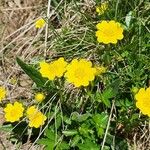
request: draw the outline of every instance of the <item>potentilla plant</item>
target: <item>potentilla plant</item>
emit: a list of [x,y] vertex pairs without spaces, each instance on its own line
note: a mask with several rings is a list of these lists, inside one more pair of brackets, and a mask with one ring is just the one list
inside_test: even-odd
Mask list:
[[[142,62],[149,59],[141,53],[140,57],[130,50],[130,45],[134,50],[136,49],[133,41],[139,41],[139,39],[133,40],[136,38],[126,38],[130,33],[133,28],[129,28],[130,21],[127,22],[130,18],[126,18],[126,24],[120,19],[117,19],[117,12],[115,9],[115,17],[110,17],[108,12],[108,16],[104,18],[104,15],[110,6],[109,2],[104,2],[100,4],[98,3],[96,7],[96,11],[98,14],[98,19],[97,23],[88,23],[95,27],[94,30],[87,30],[87,34],[92,32],[93,37],[90,35],[82,35],[87,40],[82,39],[82,41],[78,40],[76,45],[81,45],[77,49],[87,44],[90,48],[87,54],[81,57],[72,50],[68,58],[64,51],[64,56],[52,56],[33,65],[27,64],[19,58],[16,59],[18,64],[22,69],[34,82],[33,89],[34,96],[32,98],[30,103],[24,104],[22,100],[17,100],[13,103],[4,103],[4,115],[6,124],[11,124],[16,130],[19,123],[22,126],[26,135],[33,140],[33,144],[37,143],[44,145],[47,150],[55,150],[67,149],[74,150],[78,149],[83,150],[115,149],[116,144],[118,149],[126,150],[128,146],[125,139],[132,136],[133,130],[138,130],[141,122],[149,119],[150,115],[150,86],[143,83],[149,78],[145,75],[145,71],[148,73],[149,66]],[[47,19],[41,18],[35,22],[35,28],[40,29],[44,28],[48,22]],[[2,103],[7,94],[5,87],[0,86],[0,100]],[[58,43],[62,40],[66,44],[58,46],[64,50],[64,45],[71,46],[70,41],[64,40],[61,36],[57,39],[55,39]],[[96,61],[97,57],[100,62]],[[81,13],[84,17],[85,17],[85,14]],[[91,56],[87,56],[90,52]],[[77,40],[76,35],[74,40]],[[77,33],[74,31],[73,35]],[[80,44],[80,42],[85,44]]]
[[[30,66],[21,61],[18,57],[17,60],[18,63],[21,67],[29,76],[36,84],[40,90],[41,91],[36,93],[34,98],[37,103],[37,105],[41,106],[47,103],[51,99],[50,95],[53,93],[57,93],[57,98],[63,103],[66,99],[62,97],[64,92],[65,92],[66,86],[72,86],[75,91],[75,89],[82,90],[87,93],[91,92],[89,90],[88,92],[88,87],[93,87],[94,85],[94,81],[97,77],[101,77],[104,73],[105,74],[107,69],[103,66],[94,65],[90,60],[84,59],[74,59],[70,62],[64,61],[66,60],[62,57],[50,62],[47,62],[43,61],[39,62],[39,68],[37,69]],[[45,125],[46,125],[50,116],[47,114],[48,116],[44,115],[41,111],[40,112],[35,104],[26,108],[25,116],[27,117],[27,122],[29,123],[29,127],[39,128],[40,126]],[[23,116],[21,113],[21,117]],[[22,111],[23,112],[24,108]],[[19,120],[14,120],[17,121]]]
[[[97,138],[102,139],[105,133],[108,121],[108,113],[103,111],[102,106],[110,109],[112,104],[114,108],[113,100],[116,95],[115,90],[111,86],[107,89],[99,91],[94,90],[97,80],[98,80],[107,73],[107,69],[103,66],[98,66],[93,64],[90,60],[84,59],[74,59],[70,61],[70,62],[61,57],[53,61],[48,62],[44,61],[39,62],[39,66],[38,69],[32,67],[26,64],[17,57],[17,62],[21,67],[31,78],[35,82],[39,90],[41,91],[36,93],[34,98],[36,103],[33,105],[26,108],[25,116],[29,127],[32,128],[38,128],[42,126],[48,128],[47,130],[53,135],[56,127],[58,134],[56,138],[59,142],[57,142],[49,136],[47,132],[45,134],[45,138],[39,139],[38,142],[40,144],[44,144],[48,148],[52,147],[53,148],[57,147],[64,146],[64,148],[75,147],[82,147],[82,142],[87,146],[94,147],[99,150],[99,146],[97,144]],[[5,113],[6,121],[14,122],[15,121],[19,121],[23,114],[24,109],[22,104],[15,102],[14,106],[10,104],[4,109]],[[67,106],[67,97],[72,93],[70,92],[65,95],[66,86],[71,86],[71,90],[79,90],[82,95],[83,101],[78,107],[79,108],[73,107],[70,102],[70,106]],[[149,115],[148,110],[148,105],[143,105],[143,100],[147,101],[149,97],[149,88],[146,90],[142,88],[135,96],[136,101],[136,106],[140,109],[143,114]],[[55,102],[52,103],[52,110],[43,109],[43,113],[39,110],[38,110],[37,106],[42,107],[42,105],[47,105],[48,108],[47,102],[50,102],[52,93],[57,95],[54,100]],[[11,119],[10,111],[9,107],[13,107],[10,109],[19,109],[16,117]],[[59,141],[59,138],[61,138],[61,134],[65,137],[70,139],[68,145],[67,143],[68,141],[63,138]],[[92,109],[94,106],[96,110],[89,110],[91,102],[93,103]],[[61,111],[58,105],[58,103],[61,103]],[[72,101],[76,101],[76,98],[72,97]],[[122,104],[117,105],[123,108]],[[88,141],[89,145],[86,145],[86,141]],[[133,105],[129,104],[129,108]],[[51,145],[48,141],[52,141]],[[78,143],[73,143],[76,141]],[[63,128],[60,126],[63,125]]]

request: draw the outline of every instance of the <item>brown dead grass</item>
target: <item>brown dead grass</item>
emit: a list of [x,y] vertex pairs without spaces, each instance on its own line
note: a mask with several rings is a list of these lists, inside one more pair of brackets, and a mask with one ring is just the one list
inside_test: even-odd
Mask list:
[[[46,10],[46,0],[2,0],[2,2],[0,8],[0,21],[1,19],[0,26],[0,31],[1,35],[0,40],[0,84],[5,85],[11,89],[11,95],[9,95],[8,99],[16,98],[20,94],[26,97],[30,97],[29,90],[27,90],[26,85],[27,87],[29,82],[31,85],[31,83],[28,78],[21,74],[15,60],[16,56],[21,56],[24,58],[28,55],[30,55],[30,57],[34,56],[40,52],[38,50],[36,51],[34,46],[32,46],[32,42],[36,35],[37,35],[37,31],[34,27],[34,20],[40,16],[42,16],[41,12],[45,12],[41,10]],[[13,90],[16,90],[16,85],[18,85],[17,82],[21,86],[18,86],[18,92]],[[16,83],[14,82],[11,81],[16,80]]]
[[[38,31],[34,28],[34,21],[39,17],[45,15],[40,13],[42,12],[46,12],[47,7],[46,9],[47,1],[45,0],[2,0],[0,4],[0,60],[0,85],[4,85],[9,91],[7,96],[7,100],[9,101],[13,101],[21,97],[26,100],[24,101],[28,101],[30,100],[32,96],[31,90],[32,83],[31,81],[24,73],[20,72],[20,69],[16,63],[16,59],[15,61],[16,56],[20,56],[23,58],[30,54],[29,59],[34,55],[34,56],[39,54],[38,50],[36,51],[34,46],[32,46],[32,42],[35,37],[36,36]],[[7,150],[15,150],[16,146],[9,141],[8,139],[10,135],[6,133],[0,131],[0,150],[6,149]],[[30,146],[31,148],[31,144],[27,143],[24,143],[20,148],[20,149],[25,150],[29,149]],[[2,110],[0,115],[1,121],[0,125],[2,125],[4,121],[3,114]],[[36,146],[32,146],[32,150],[41,150],[42,148]]]

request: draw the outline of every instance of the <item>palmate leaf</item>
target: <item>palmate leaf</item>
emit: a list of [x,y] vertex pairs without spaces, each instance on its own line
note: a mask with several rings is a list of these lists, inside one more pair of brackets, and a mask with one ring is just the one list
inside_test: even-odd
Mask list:
[[78,134],[78,131],[76,130],[65,130],[67,131],[62,131],[62,133],[66,136],[72,136]]
[[73,112],[72,115],[71,119],[78,122],[83,122],[88,119],[91,115],[90,113],[80,114],[77,112]]
[[98,127],[101,127],[105,129],[107,125],[108,119],[108,115],[106,113],[102,112],[103,113],[99,114],[98,113],[94,115],[93,116],[93,120]]
[[75,147],[77,145],[81,138],[80,135],[75,135],[77,136],[74,136],[70,143],[71,147]]
[[95,143],[94,143],[91,141],[87,139],[86,141],[85,139],[85,143],[81,144],[81,143],[77,145],[80,150],[98,150],[101,148]]
[[55,150],[68,150],[70,148],[69,144],[63,141],[64,142],[59,143],[56,147]]
[[[56,136],[54,130],[50,129],[46,129],[45,132],[45,136],[47,137],[39,139],[37,142],[38,144],[45,145],[45,150],[55,150],[53,149],[58,150],[65,150],[69,149],[69,144],[63,141],[61,141],[57,142],[56,140]],[[60,135],[58,133],[57,138],[60,139]]]
[[52,141],[48,138],[41,138],[43,139],[39,139],[37,143],[43,145],[45,145],[45,149],[48,150],[53,150],[55,146],[55,141],[54,140]]
[[45,84],[47,80],[41,76],[41,74],[33,67],[29,65],[28,65],[21,60],[21,59],[17,57],[16,60],[18,64],[29,77],[35,82],[38,87],[43,87]]
[[10,124],[6,125],[0,125],[0,131],[7,132],[11,132],[13,128],[14,127]]

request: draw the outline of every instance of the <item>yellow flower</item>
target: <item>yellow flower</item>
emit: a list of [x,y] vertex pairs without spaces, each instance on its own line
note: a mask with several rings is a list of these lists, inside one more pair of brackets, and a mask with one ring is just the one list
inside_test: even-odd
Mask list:
[[116,44],[118,40],[119,40],[123,39],[124,35],[123,37],[123,29],[120,24],[121,23],[116,22],[112,20],[113,21],[103,21],[100,23],[98,23],[96,27],[97,27],[98,31],[96,31],[96,34],[98,42],[101,43],[101,42],[105,44],[110,44],[108,43]]
[[106,2],[102,3],[100,6],[96,6],[96,12],[100,15],[102,15],[108,7],[108,3]]
[[45,99],[45,95],[42,93],[36,93],[35,95],[35,99],[37,102],[41,102]]
[[6,91],[4,87],[0,86],[0,102],[4,99],[6,95]]
[[42,19],[37,20],[35,24],[36,29],[37,28],[41,28],[44,27],[45,23],[46,23],[44,19],[40,18]]
[[24,108],[23,107],[22,103],[16,102],[15,101],[14,105],[9,103],[10,104],[6,104],[8,105],[4,108],[5,116],[6,121],[11,122],[19,121],[20,119],[23,115]]
[[29,127],[32,127],[39,128],[42,124],[43,126],[46,120],[48,118],[34,106],[32,106],[28,108],[27,111],[27,116],[29,120]]
[[42,62],[40,64],[40,72],[42,76],[48,78],[50,80],[54,80],[55,77],[62,77],[64,73],[66,70],[67,62],[63,59],[65,58],[59,58],[59,59],[50,63]]
[[91,62],[84,59],[79,60],[75,59],[67,66],[67,72],[65,73],[65,77],[66,77],[68,82],[74,84],[76,88],[77,87],[84,86],[88,86],[90,81],[93,81],[95,77],[96,69],[92,67],[92,63]]
[[135,96],[136,102],[136,107],[140,109],[140,110],[144,115],[148,115],[150,118],[150,87],[146,89],[145,88],[141,88]]
[[96,69],[96,75],[100,75],[106,72],[106,67],[102,66],[97,66],[95,67]]

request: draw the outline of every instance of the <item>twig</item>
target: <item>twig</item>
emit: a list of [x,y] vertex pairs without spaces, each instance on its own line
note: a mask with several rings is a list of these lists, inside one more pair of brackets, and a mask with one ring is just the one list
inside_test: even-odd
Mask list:
[[[48,23],[46,24],[45,33],[45,44],[44,57],[46,57],[47,53],[46,55],[47,51],[46,53],[47,48],[47,44],[48,34]],[[51,0],[48,0],[48,4],[47,13],[47,18],[49,21],[50,13]]]
[[110,124],[111,119],[113,111],[114,106],[114,102],[113,100],[112,105],[109,118],[106,129],[105,134],[103,139],[102,146],[101,150],[105,149],[104,148],[107,135]]

